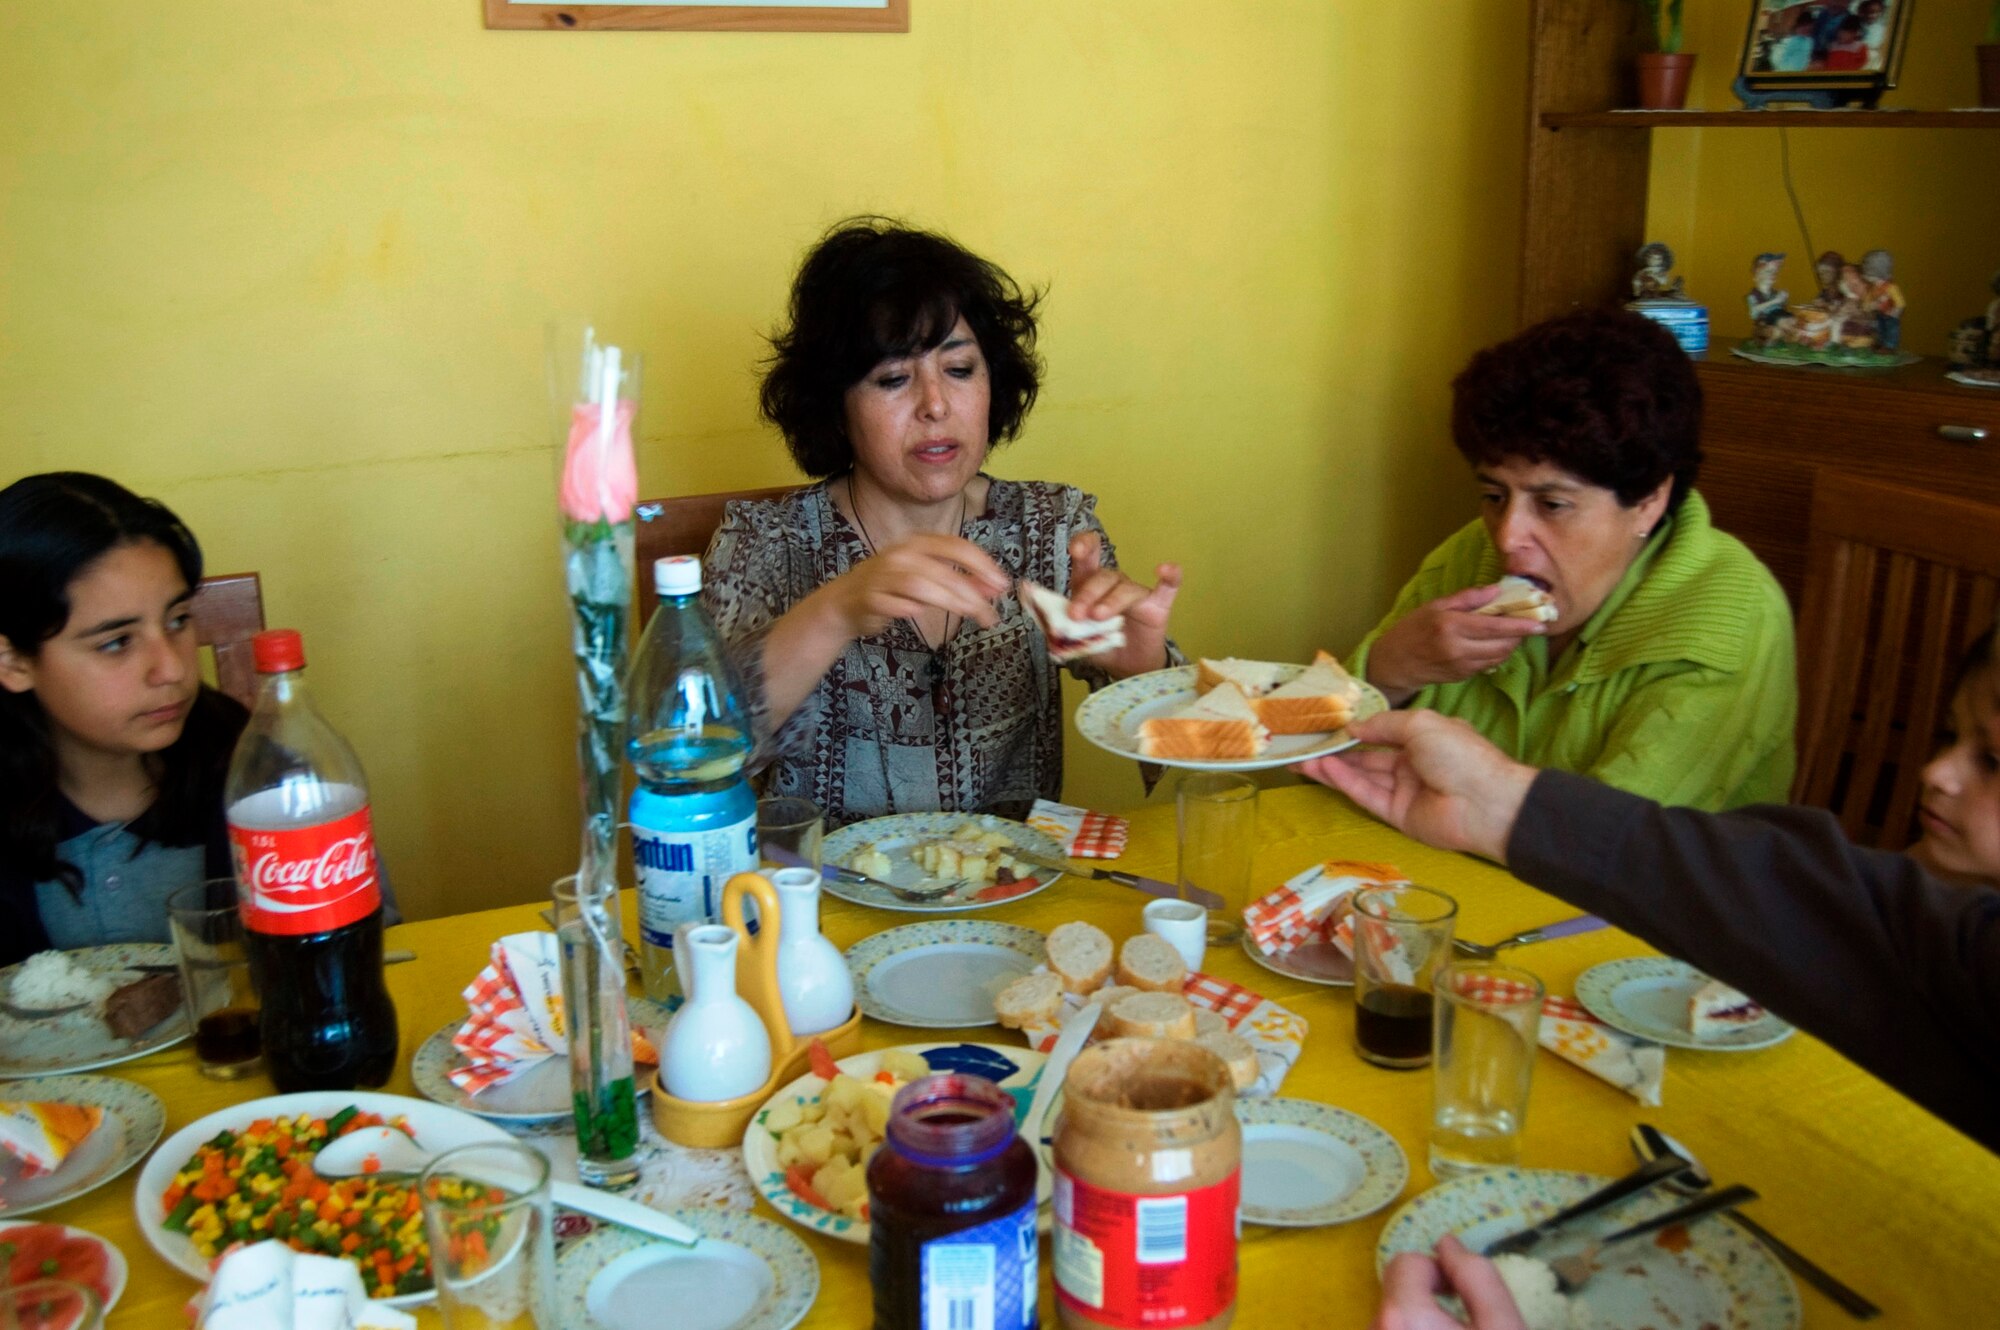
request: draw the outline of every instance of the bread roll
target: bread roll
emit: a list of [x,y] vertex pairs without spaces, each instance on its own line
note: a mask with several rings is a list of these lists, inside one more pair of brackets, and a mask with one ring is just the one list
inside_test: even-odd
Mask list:
[[1254,1047],[1240,1035],[1226,1031],[1197,1035],[1194,1042],[1214,1053],[1228,1066],[1237,1092],[1244,1091],[1256,1082],[1260,1074],[1260,1070]]
[[1116,977],[1120,984],[1143,990],[1179,994],[1183,989],[1187,973],[1185,961],[1171,944],[1154,934],[1140,934],[1128,939],[1120,949]]
[[1113,951],[1111,940],[1101,929],[1080,920],[1058,926],[1046,939],[1046,955],[1050,969],[1058,976],[1065,991],[1081,994],[1090,993],[1105,983],[1112,971]]
[[998,994],[994,1001],[996,1016],[1001,1026],[1022,1030],[1030,1025],[1055,1023],[1061,1013],[1063,993],[1062,983],[1055,974],[1047,971],[1037,971],[1016,979]]
[[1194,1007],[1179,994],[1140,992],[1121,999],[1108,1008],[1100,1025],[1106,1038],[1132,1037],[1189,1040],[1195,1036]]

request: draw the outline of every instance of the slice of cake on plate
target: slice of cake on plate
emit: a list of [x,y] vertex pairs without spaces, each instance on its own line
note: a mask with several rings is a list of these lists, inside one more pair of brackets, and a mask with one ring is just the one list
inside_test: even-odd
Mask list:
[[1716,980],[1709,980],[1692,994],[1689,1000],[1689,1029],[1697,1040],[1715,1039],[1756,1024],[1766,1017],[1766,1009],[1741,992]]

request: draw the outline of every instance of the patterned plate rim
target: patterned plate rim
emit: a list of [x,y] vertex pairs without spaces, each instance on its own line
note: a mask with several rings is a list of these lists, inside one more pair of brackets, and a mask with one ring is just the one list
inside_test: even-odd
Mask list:
[[[1198,666],[1190,664],[1149,672],[1119,680],[1089,695],[1079,704],[1074,717],[1075,729],[1090,743],[1120,758],[1157,765],[1204,771],[1252,771],[1272,769],[1344,751],[1358,743],[1345,728],[1329,733],[1325,741],[1308,749],[1244,759],[1205,761],[1145,757],[1123,739],[1123,718],[1133,707],[1184,691],[1192,701]],[[1356,707],[1357,718],[1364,719],[1389,709],[1386,698],[1368,682],[1358,680],[1363,695]],[[1294,678],[1308,667],[1302,664],[1286,664],[1283,680]]]
[[1761,1028],[1763,1023],[1736,1032],[1727,1040],[1698,1040],[1689,1032],[1644,1027],[1622,1014],[1613,998],[1616,990],[1623,982],[1651,977],[1666,978],[1689,975],[1705,981],[1707,976],[1691,964],[1668,957],[1627,957],[1594,964],[1579,975],[1575,985],[1577,1002],[1610,1026],[1638,1039],[1692,1051],[1732,1053],[1758,1051],[1788,1040],[1796,1028],[1768,1011],[1765,1019],[1774,1027],[1769,1033],[1751,1038],[1735,1038]]
[[[789,1330],[809,1313],[817,1299],[821,1278],[819,1263],[809,1247],[786,1226],[750,1212],[690,1206],[666,1212],[700,1231],[704,1237],[732,1243],[764,1260],[774,1279],[773,1296],[760,1312],[730,1330]],[[581,1330],[597,1325],[587,1314],[589,1291],[597,1276],[624,1255],[659,1244],[656,1239],[609,1225],[594,1229],[563,1249],[557,1258],[557,1289],[565,1326]],[[762,1240],[784,1251],[788,1259],[777,1260],[734,1237],[745,1227],[759,1234]],[[792,1267],[789,1285],[785,1265]],[[717,1229],[729,1234],[717,1238]]]
[[[1770,1251],[1735,1224],[1721,1223],[1690,1230],[1691,1244],[1682,1255],[1696,1255],[1728,1296],[1732,1330],[1799,1330],[1803,1311],[1794,1282]],[[1550,1211],[1610,1182],[1608,1176],[1561,1170],[1507,1168],[1486,1170],[1440,1184],[1410,1198],[1384,1222],[1376,1245],[1375,1266],[1378,1279],[1392,1256],[1415,1247],[1399,1244],[1399,1230],[1415,1226],[1427,1211],[1456,1200],[1457,1193],[1516,1179],[1568,1189],[1567,1196],[1547,1202]],[[1757,1321],[1746,1321],[1741,1313],[1744,1301],[1761,1297],[1770,1314]],[[1761,1291],[1751,1281],[1764,1285]]]
[[[943,1029],[970,1028],[998,1025],[997,1018],[971,1023],[925,1016],[888,1005],[874,996],[867,983],[868,975],[885,960],[930,946],[983,945],[998,946],[1029,958],[1035,964],[1044,959],[1044,937],[1039,931],[1020,925],[990,920],[955,917],[896,926],[874,934],[852,945],[844,955],[856,996],[856,1003],[864,1015],[883,1022],[909,1028]],[[940,937],[899,947],[894,945],[895,935],[931,931],[974,933],[983,932],[1002,934],[1007,940],[969,936],[962,939]],[[1024,949],[1032,938],[1032,952]]]
[[[823,860],[844,865],[846,857],[857,844],[893,837],[914,835],[897,825],[916,819],[944,819],[1007,833],[1023,850],[1049,862],[1060,863],[1067,857],[1056,839],[1021,822],[987,814],[935,811],[890,814],[850,824],[828,834],[822,845]],[[868,907],[908,913],[947,914],[994,908],[1024,900],[1046,890],[1067,874],[1059,872],[1051,874],[1031,890],[990,902],[970,901],[936,904],[902,900],[874,887],[841,881],[829,875],[824,878],[823,890],[834,897]],[[933,837],[950,833],[934,830],[914,833]]]
[[[782,1218],[828,1237],[864,1246],[869,1242],[871,1228],[867,1223],[809,1205],[785,1186],[782,1170],[776,1166],[776,1149],[771,1133],[761,1124],[771,1108],[783,1099],[803,1097],[805,1086],[821,1079],[809,1070],[772,1094],[757,1109],[745,1129],[742,1150],[744,1164],[754,1187]],[[838,1061],[835,1065],[851,1074],[864,1075],[866,1069],[849,1065],[862,1063],[890,1052],[926,1053],[935,1049],[965,1046],[988,1050],[1018,1065],[1017,1077],[1037,1077],[1046,1055],[1032,1049],[966,1040],[932,1040],[865,1050]]]
[[[1244,1221],[1274,1227],[1316,1227],[1345,1223],[1371,1215],[1397,1200],[1409,1182],[1410,1168],[1407,1154],[1393,1136],[1373,1121],[1349,1110],[1311,1100],[1279,1097],[1236,1101],[1236,1114],[1242,1126],[1265,1125],[1293,1126],[1319,1132],[1349,1146],[1362,1158],[1365,1174],[1360,1184],[1339,1200],[1308,1210],[1279,1210],[1256,1206],[1245,1196],[1241,1209]],[[1393,1154],[1393,1166],[1379,1170],[1373,1166],[1368,1151],[1384,1149]]]
[[[60,1102],[79,1102],[104,1108],[107,1114],[117,1116],[125,1132],[122,1152],[108,1172],[86,1185],[31,1204],[9,1203],[0,1212],[0,1224],[30,1215],[84,1196],[123,1176],[148,1156],[165,1132],[167,1113],[164,1101],[150,1088],[122,1078],[79,1074],[61,1074],[25,1079],[8,1083],[6,1093],[9,1098],[21,1095]],[[129,1101],[118,1105],[101,1099],[63,1099],[63,1094],[94,1094],[109,1098],[124,1097]]]
[[[58,1065],[32,1065],[14,1062],[0,1053],[0,1081],[26,1079],[94,1071],[150,1054],[186,1041],[192,1036],[185,1016],[185,1007],[183,1003],[167,1021],[168,1033],[156,1039],[128,1041],[131,1046],[107,1056],[86,1055],[86,1060]],[[130,968],[131,964],[178,964],[173,945],[164,943],[114,943],[66,950],[67,955],[116,951],[133,953],[138,959],[114,968]],[[11,987],[11,976],[24,961],[0,969],[0,991]]]
[[[495,1121],[520,1122],[542,1122],[568,1117],[573,1110],[567,1105],[556,1111],[493,1111],[454,1086],[445,1075],[453,1064],[451,1037],[465,1024],[462,1018],[450,1022],[425,1038],[411,1055],[410,1066],[413,1087],[420,1096],[433,1102]],[[670,1015],[664,1005],[640,996],[627,994],[628,1019],[636,1024],[663,1025]],[[639,1095],[648,1093],[650,1077],[642,1076],[634,1079]]]

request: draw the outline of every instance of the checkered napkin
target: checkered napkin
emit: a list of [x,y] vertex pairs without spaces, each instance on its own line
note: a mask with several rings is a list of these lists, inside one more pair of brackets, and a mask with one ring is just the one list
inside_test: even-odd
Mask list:
[[532,932],[506,936],[493,943],[490,962],[462,993],[471,1015],[451,1040],[468,1065],[452,1068],[447,1075],[456,1087],[472,1095],[509,1081],[551,1056],[566,1055],[568,1048],[564,1026],[557,937],[551,932]]
[[1356,888],[1407,882],[1399,869],[1388,864],[1353,861],[1329,861],[1300,872],[1275,891],[1250,903],[1243,911],[1243,920],[1253,942],[1267,957],[1310,943],[1333,941],[1351,956],[1351,926],[1347,922],[1349,912],[1336,909]]
[[1624,1033],[1605,1024],[1572,999],[1549,995],[1544,1001],[1538,1041],[1542,1047],[1624,1091],[1646,1106],[1660,1106],[1665,1063],[1665,1047]]
[[1027,824],[1055,838],[1069,857],[1084,859],[1115,859],[1123,853],[1129,832],[1129,823],[1123,818],[1038,799],[1027,817]]
[[[1256,1050],[1260,1076],[1240,1097],[1254,1098],[1274,1096],[1298,1058],[1309,1027],[1306,1019],[1253,991],[1216,976],[1191,971],[1184,983],[1183,994],[1194,1005],[1217,1013]],[[1030,1025],[1022,1030],[1032,1047],[1047,1054],[1060,1032],[1060,1021],[1085,1005],[1086,996],[1065,992],[1057,1023]]]

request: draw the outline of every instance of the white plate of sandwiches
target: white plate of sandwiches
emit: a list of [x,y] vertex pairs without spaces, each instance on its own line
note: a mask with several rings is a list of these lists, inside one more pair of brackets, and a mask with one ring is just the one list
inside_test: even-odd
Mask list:
[[1356,744],[1345,728],[1351,722],[1389,709],[1379,691],[1348,673],[1332,655],[1321,651],[1310,665],[1218,658],[1134,676],[1097,691],[1078,707],[1075,722],[1080,733],[1092,743],[1124,758],[1195,770],[1255,770],[1272,768],[1341,751]]
[[[39,953],[0,971],[0,994],[12,1007],[0,1010],[0,1080],[88,1070],[119,1063],[187,1040],[189,1032],[173,946],[164,944],[127,943]],[[51,1010],[60,1014],[40,1016],[25,1013]]]
[[1632,1036],[1675,1047],[1708,1051],[1749,1051],[1769,1047],[1791,1036],[1795,1029],[1740,992],[1710,978],[1686,963],[1665,957],[1637,957],[1601,963],[1580,974],[1576,984],[1576,1000],[1604,1022]]

